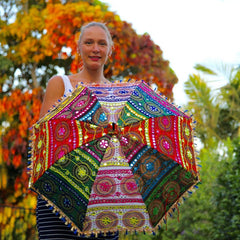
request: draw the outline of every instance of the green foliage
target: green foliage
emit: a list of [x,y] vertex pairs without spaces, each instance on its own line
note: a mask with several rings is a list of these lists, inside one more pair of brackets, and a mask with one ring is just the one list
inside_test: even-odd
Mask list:
[[[198,123],[198,127],[197,135],[206,146],[208,139],[213,137],[220,141],[229,137],[232,139],[238,136],[239,132],[240,122],[240,70],[233,68],[227,72],[231,74],[223,73],[219,76],[217,75],[221,80],[223,76],[229,76],[228,83],[220,89],[217,94],[214,94],[213,90],[208,86],[206,81],[199,75],[201,74],[195,75],[197,74],[190,75],[188,80],[185,84],[185,90],[190,99],[189,104],[189,108],[193,113]],[[215,72],[201,65],[197,65],[197,69],[202,72],[216,75]],[[223,68],[227,70],[227,67]]]
[[0,77],[0,84],[3,84],[6,80],[8,77],[8,69],[12,68],[13,67],[13,63],[9,59],[5,57],[0,55],[0,73],[2,77],[1,79]]
[[200,108],[206,106],[210,107],[213,100],[213,98],[211,94],[211,90],[207,85],[205,81],[198,75],[194,74],[189,76],[189,80],[186,82],[185,83],[185,91],[187,95],[189,95],[190,100],[190,104],[193,103]]
[[218,134],[221,139],[223,139],[227,137],[235,138],[238,134],[239,124],[239,122],[235,120],[236,119],[232,116],[231,111],[229,108],[223,108],[225,109],[220,109],[219,116],[217,123],[216,129],[218,130]]
[[230,153],[229,161],[224,161],[225,159],[221,162],[222,167],[218,175],[216,188],[214,190],[214,194],[213,198],[216,209],[213,218],[214,239],[221,240],[234,240],[240,239],[240,197],[239,193],[240,181],[240,138],[236,138],[232,143],[234,148],[233,154]]
[[218,119],[219,119],[219,112],[220,110],[219,105],[216,101],[212,93],[210,88],[204,80],[204,79],[199,76],[194,74],[189,76],[189,80],[185,84],[185,91],[188,96],[190,100],[188,106],[188,107],[194,115],[194,117],[197,121],[197,134],[198,136],[204,144],[207,144],[209,136],[214,137],[219,140],[218,133],[215,131]]
[[217,75],[214,71],[207,67],[200,64],[196,64],[194,68],[197,70],[207,74],[213,75]]
[[152,234],[150,233],[145,233],[145,234],[141,232],[138,232],[134,233],[134,232],[126,234],[125,232],[121,232],[119,236],[119,240],[160,240],[162,239],[160,235],[157,233]]
[[[178,240],[194,239],[201,240],[210,239],[217,240],[240,239],[240,213],[239,188],[240,184],[239,171],[240,148],[239,137],[240,133],[239,128],[240,121],[239,102],[240,93],[239,89],[240,79],[240,74],[239,69],[232,69],[228,83],[224,86],[215,94],[208,86],[206,81],[198,74],[191,75],[185,84],[186,92],[190,99],[188,108],[190,109],[197,121],[197,135],[202,145],[199,155],[202,167],[200,174],[202,183],[199,190],[188,199],[180,208],[180,222],[175,215],[174,219],[169,221],[161,236],[163,240],[169,240],[173,239]],[[214,71],[208,68],[198,65],[197,69],[202,72],[216,76]]]

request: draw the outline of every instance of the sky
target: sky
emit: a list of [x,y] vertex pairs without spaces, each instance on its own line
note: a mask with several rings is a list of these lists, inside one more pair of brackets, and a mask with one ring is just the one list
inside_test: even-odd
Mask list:
[[194,66],[197,64],[201,64],[214,67],[223,64],[240,65],[240,33],[239,29],[240,23],[240,0],[101,0],[109,5],[109,10],[114,12],[120,16],[121,20],[124,20],[132,24],[132,28],[139,34],[148,33],[151,37],[155,44],[159,45],[163,52],[164,59],[170,61],[170,66],[174,71],[180,81],[173,88],[175,104],[186,104],[188,100],[184,92],[184,82],[187,81],[189,75],[195,73]]

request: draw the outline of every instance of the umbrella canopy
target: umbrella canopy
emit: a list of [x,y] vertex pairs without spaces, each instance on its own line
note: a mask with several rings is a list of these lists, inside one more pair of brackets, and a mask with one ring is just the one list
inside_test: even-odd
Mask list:
[[177,207],[178,203],[187,191],[195,186],[199,180],[193,141],[192,128],[192,119],[150,88],[143,80],[132,83],[118,83],[102,85],[81,85],[69,96],[64,99],[37,123],[33,126],[30,187],[44,198],[53,207],[53,211],[58,211],[62,219],[76,232],[86,234],[112,231],[133,230],[151,231],[158,226],[171,210]]

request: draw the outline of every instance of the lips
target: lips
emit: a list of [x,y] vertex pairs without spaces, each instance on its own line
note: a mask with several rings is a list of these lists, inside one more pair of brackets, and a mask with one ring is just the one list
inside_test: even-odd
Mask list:
[[90,56],[89,58],[93,61],[97,61],[101,59],[101,57],[97,56]]

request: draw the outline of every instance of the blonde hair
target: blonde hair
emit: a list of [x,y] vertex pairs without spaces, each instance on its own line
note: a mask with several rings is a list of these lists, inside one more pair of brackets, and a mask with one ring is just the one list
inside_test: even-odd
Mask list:
[[81,31],[80,36],[78,42],[78,47],[80,43],[83,35],[85,31],[85,30],[91,27],[97,26],[103,29],[105,32],[107,36],[110,46],[111,49],[113,46],[113,41],[110,33],[109,30],[105,24],[100,22],[92,22],[88,23],[88,24],[81,27]]

